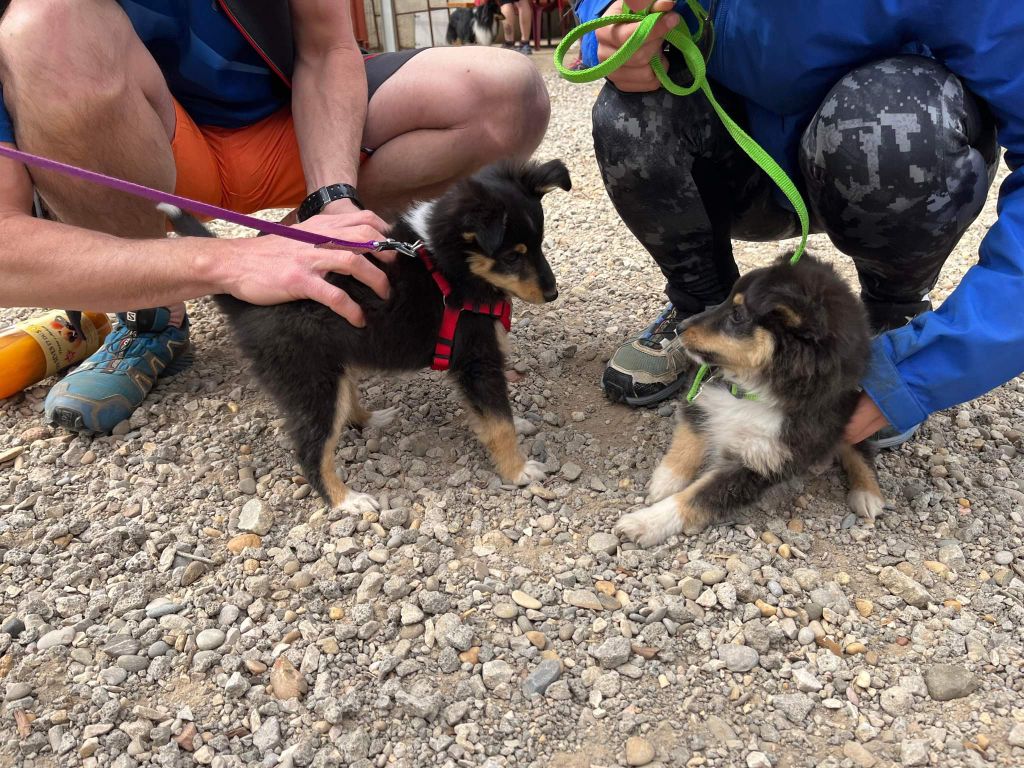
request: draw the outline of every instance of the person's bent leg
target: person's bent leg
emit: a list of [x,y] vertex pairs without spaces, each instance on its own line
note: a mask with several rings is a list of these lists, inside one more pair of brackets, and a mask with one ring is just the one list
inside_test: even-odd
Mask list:
[[361,199],[370,209],[387,218],[412,201],[434,198],[453,182],[503,158],[527,159],[541,142],[548,123],[550,109],[547,91],[540,74],[527,59],[510,51],[472,46],[425,49],[408,60],[378,88],[370,99],[363,142],[374,154],[361,166],[359,184]]
[[[114,0],[81,3],[70,0],[13,0],[0,26],[0,70],[3,74],[4,98],[16,127],[18,146],[25,150],[172,192],[176,176],[171,147],[175,123],[173,101],[159,68],[136,35],[127,16]],[[50,211],[63,222],[126,237],[156,237],[164,233],[164,217],[148,201],[54,173],[31,169],[33,180]]]
[[[842,78],[826,97],[802,137],[800,162],[814,216],[840,250],[853,258],[861,285],[861,293],[874,331],[878,333],[900,327],[932,307],[928,297],[949,254],[982,209],[996,172],[998,153],[995,125],[985,109],[952,73],[936,61],[916,56],[901,56],[865,65]],[[876,448],[891,448],[904,442],[916,432],[916,426],[908,430],[883,429],[868,440]]]
[[[4,86],[4,98],[14,121],[19,148],[165,190],[174,190],[176,175],[171,146],[175,125],[174,105],[158,67],[135,34],[128,18],[115,1],[80,3],[67,0],[13,0],[0,25],[0,73]],[[188,330],[183,306],[120,314],[121,324],[100,350],[52,389],[46,400],[47,417],[71,429],[103,432],[112,429],[140,404],[159,376],[171,373],[187,363]],[[124,237],[143,238],[164,236],[164,218],[150,202],[62,176],[31,169],[33,181],[51,214],[63,222]]]
[[876,333],[898,327],[931,307],[926,295],[934,287],[945,260],[982,209],[996,171],[998,155],[995,126],[989,115],[956,76],[936,61],[916,56],[901,56],[865,65],[844,76],[829,92],[802,137],[800,162],[814,216],[840,251],[852,257],[858,272],[863,298]]
[[[792,235],[794,216],[764,203],[770,192],[770,182],[734,143],[702,94],[680,97],[661,90],[650,93],[625,93],[606,83],[593,107],[593,131],[596,158],[609,196],[623,222],[655,260],[666,279],[670,307],[639,336],[618,347],[604,373],[602,384],[608,398],[635,406],[656,403],[672,395],[687,382],[692,368],[678,342],[676,328],[683,319],[725,299],[738,276],[730,239],[737,219],[757,208],[759,221],[747,226],[765,239]],[[737,121],[744,119],[737,98],[717,86],[714,92]]]

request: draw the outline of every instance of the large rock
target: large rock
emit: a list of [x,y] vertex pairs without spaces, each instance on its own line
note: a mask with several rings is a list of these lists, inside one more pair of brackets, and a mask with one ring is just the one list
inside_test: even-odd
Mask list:
[[254,533],[260,536],[266,535],[270,530],[274,521],[273,512],[262,500],[253,498],[246,502],[241,511],[238,524],[238,528],[242,531]]
[[925,681],[929,695],[933,700],[946,701],[964,697],[973,692],[978,684],[975,678],[963,665],[951,664],[942,664],[931,667],[925,674]]
[[758,664],[759,655],[755,649],[744,645],[728,644],[717,647],[719,659],[725,663],[727,669],[733,672],[745,672],[754,668]]
[[545,659],[529,674],[523,682],[521,688],[523,693],[527,698],[534,694],[539,694],[543,695],[549,686],[560,678],[562,667],[561,661],[554,659]]
[[813,701],[807,694],[801,693],[780,695],[774,697],[774,705],[775,709],[781,712],[792,722],[798,724],[802,724],[807,718],[814,705]]
[[632,653],[630,641],[624,637],[619,636],[608,639],[595,649],[590,651],[590,655],[597,660],[601,667],[607,669],[614,669],[628,661]]
[[930,600],[930,595],[923,585],[892,566],[888,566],[881,571],[879,575],[880,582],[893,594],[912,606],[922,609],[926,609]]

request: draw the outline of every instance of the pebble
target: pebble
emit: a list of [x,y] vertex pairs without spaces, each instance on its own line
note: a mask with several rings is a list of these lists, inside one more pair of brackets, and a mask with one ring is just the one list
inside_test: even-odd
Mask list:
[[995,563],[1002,566],[1006,566],[1013,562],[1014,558],[1013,554],[1010,551],[1002,550],[995,553],[994,558]]
[[295,668],[285,656],[281,656],[275,662],[270,673],[270,683],[273,690],[273,694],[277,699],[286,700],[300,698],[308,691],[308,685],[301,672]]
[[728,575],[724,568],[712,568],[701,573],[700,579],[703,584],[707,586],[712,586],[724,581]]
[[929,696],[935,701],[947,701],[967,696],[975,690],[977,682],[974,676],[964,666],[956,664],[939,664],[931,667],[925,672],[924,677]]
[[921,739],[905,739],[900,746],[900,761],[903,766],[924,766],[929,764],[928,741]]
[[562,465],[560,472],[563,477],[569,482],[573,482],[579,478],[583,471],[580,466],[572,462],[567,462]]
[[733,672],[746,672],[758,665],[759,655],[755,649],[745,645],[727,644],[718,647],[718,657],[725,664],[726,668]]
[[116,662],[117,666],[129,672],[141,672],[147,669],[152,661],[148,658],[143,656],[131,654],[133,655],[124,655],[119,657]]
[[603,605],[594,593],[588,590],[566,590],[563,594],[563,599],[569,604],[576,607],[581,608],[598,611],[603,610]]
[[802,724],[807,718],[814,705],[813,701],[806,693],[795,693],[775,696],[774,701],[774,708],[782,712],[791,722],[798,724]]
[[802,627],[798,633],[797,639],[800,644],[805,646],[814,644],[816,639],[814,631],[809,627]]
[[13,638],[17,638],[26,628],[24,623],[18,616],[11,616],[0,625],[0,633],[5,633],[9,635]]
[[796,684],[799,691],[810,693],[815,693],[822,690],[823,685],[813,673],[805,667],[801,667],[793,670],[793,679]]
[[1013,725],[1007,737],[1008,744],[1013,747],[1019,747],[1024,748],[1024,722]]
[[747,754],[745,761],[747,768],[772,768],[772,764],[767,754],[760,751],[752,751]]
[[254,498],[247,501],[242,508],[238,523],[239,530],[256,534],[260,536],[266,535],[270,530],[274,521],[273,511],[260,499]]
[[227,542],[226,547],[232,554],[238,554],[247,548],[259,549],[262,545],[262,540],[260,536],[254,533],[244,533],[233,537]]
[[3,701],[7,702],[25,698],[31,695],[33,690],[31,684],[26,682],[9,682],[6,687]]
[[613,669],[623,665],[632,657],[632,651],[630,641],[623,637],[619,636],[607,639],[596,648],[590,651],[590,655],[597,660],[600,667],[606,669]]
[[562,671],[562,663],[556,659],[545,659],[540,662],[524,680],[521,687],[524,696],[528,697],[534,694],[544,694],[550,685],[560,678]]
[[40,637],[37,642],[37,649],[41,651],[57,646],[64,646],[68,645],[73,641],[75,633],[73,627],[62,628],[51,630]]
[[858,742],[854,741],[846,741],[843,746],[843,754],[861,768],[872,768],[877,764],[878,760],[868,749]]
[[211,628],[200,631],[196,638],[196,645],[201,650],[213,650],[218,648],[225,642],[226,634],[222,629]]
[[519,611],[515,604],[508,602],[498,602],[493,607],[493,613],[499,618],[507,620],[513,619],[518,615]]
[[508,663],[499,659],[486,662],[483,664],[482,673],[482,679],[486,688],[492,690],[503,684],[507,683],[511,680],[513,673],[513,669]]
[[625,757],[627,766],[643,766],[647,765],[653,761],[655,756],[655,750],[653,745],[646,739],[639,737],[631,737],[627,739],[625,747]]
[[893,594],[902,599],[908,604],[921,609],[927,608],[930,599],[930,595],[923,585],[892,566],[888,566],[882,569],[879,575],[880,582]]
[[518,605],[524,608],[538,610],[542,607],[542,603],[537,599],[522,591],[518,590],[514,590],[511,594],[512,600]]
[[595,554],[614,554],[618,548],[619,542],[618,538],[613,534],[602,532],[598,532],[591,535],[588,540],[587,546],[589,551]]

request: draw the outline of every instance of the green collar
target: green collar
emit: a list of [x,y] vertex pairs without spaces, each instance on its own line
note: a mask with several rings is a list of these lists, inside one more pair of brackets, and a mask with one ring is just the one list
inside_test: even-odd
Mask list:
[[[704,384],[723,378],[716,370],[709,378],[705,379],[711,370],[710,366],[704,364],[698,370],[696,374],[686,397],[687,402],[693,402],[703,389]],[[758,396],[753,392],[746,392],[738,387],[736,384],[730,384],[728,389],[731,395],[738,399],[744,399],[752,401],[758,401]]]

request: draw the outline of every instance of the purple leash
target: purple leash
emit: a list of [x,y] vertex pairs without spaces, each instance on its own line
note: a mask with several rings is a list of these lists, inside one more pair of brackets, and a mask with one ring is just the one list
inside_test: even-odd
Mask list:
[[85,180],[158,203],[168,203],[196,214],[229,221],[267,234],[279,236],[313,245],[333,245],[344,249],[358,251],[376,251],[393,250],[415,257],[418,248],[423,244],[418,242],[411,244],[389,239],[380,241],[352,242],[333,238],[240,213],[86,169],[6,147],[0,145],[0,155],[26,164],[72,177]]

